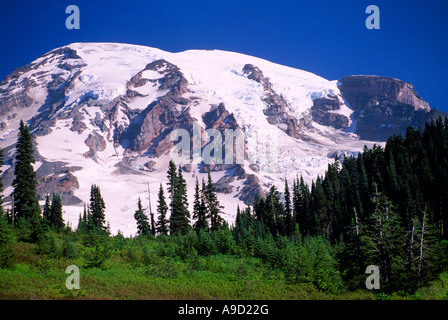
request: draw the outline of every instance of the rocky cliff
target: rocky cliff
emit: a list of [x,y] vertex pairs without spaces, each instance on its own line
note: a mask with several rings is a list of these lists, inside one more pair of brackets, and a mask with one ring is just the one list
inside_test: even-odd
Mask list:
[[378,141],[383,141],[393,134],[405,133],[407,126],[420,126],[426,121],[437,116],[446,114],[436,109],[431,109],[428,103],[424,100],[416,93],[411,84],[394,78],[386,77],[363,75],[356,75],[354,76],[345,76],[339,82],[339,88],[343,97],[350,107],[354,112],[352,117],[356,124],[355,132],[363,139]]

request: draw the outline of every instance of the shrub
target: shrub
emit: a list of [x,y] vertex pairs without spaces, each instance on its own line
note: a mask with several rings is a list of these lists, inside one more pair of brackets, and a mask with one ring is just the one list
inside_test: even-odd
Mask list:
[[63,257],[69,259],[76,259],[78,256],[78,254],[75,243],[67,236],[64,236],[63,239],[61,251]]
[[208,232],[201,229],[198,236],[198,241],[196,245],[196,249],[199,255],[205,256],[217,254],[218,252],[215,243],[212,238]]
[[39,234],[37,241],[36,253],[39,254],[50,255],[48,256],[56,257],[58,254],[58,249],[56,245],[55,240],[52,234],[47,232]]
[[104,266],[104,262],[108,259],[110,258],[111,253],[111,249],[106,245],[98,244],[97,246],[91,247],[86,248],[85,255],[85,262],[84,266],[87,268],[103,268]]
[[13,258],[14,254],[11,246],[12,244],[12,231],[4,216],[0,214],[0,268],[10,268],[13,264]]
[[237,249],[235,241],[231,232],[228,228],[224,228],[224,229],[218,231],[214,233],[216,247],[219,253],[226,254],[235,254],[237,253]]

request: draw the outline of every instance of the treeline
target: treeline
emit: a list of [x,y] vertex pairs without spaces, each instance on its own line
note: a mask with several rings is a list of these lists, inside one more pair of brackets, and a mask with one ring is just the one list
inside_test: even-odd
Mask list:
[[[210,173],[205,181],[196,179],[192,213],[188,208],[187,185],[181,168],[169,161],[166,186],[160,185],[155,213],[143,209],[140,198],[136,204],[135,218],[137,225],[138,236],[165,243],[174,242],[178,248],[179,258],[186,259],[198,255],[206,256],[219,254],[258,258],[272,268],[281,271],[285,279],[294,282],[311,282],[319,289],[337,292],[343,288],[352,290],[365,288],[366,270],[367,265],[377,265],[381,271],[381,290],[385,292],[412,292],[448,268],[448,120],[439,119],[426,124],[423,130],[408,128],[405,139],[399,135],[390,138],[385,147],[366,148],[357,156],[346,157],[341,161],[337,160],[309,186],[301,177],[288,177],[281,191],[272,185],[265,198],[256,198],[252,206],[237,209],[235,224],[229,226],[220,215],[223,209],[219,202]],[[48,230],[73,233],[63,222],[60,198],[55,194],[47,197],[42,216],[35,189],[36,180],[32,165],[32,141],[27,127],[21,123],[16,155],[13,206],[0,220],[0,260],[12,253],[5,249],[8,236],[3,231],[12,227],[21,241],[38,242],[46,237]],[[95,255],[104,255],[104,247],[96,245],[111,236],[105,220],[105,205],[98,186],[92,185],[90,203],[86,205],[75,232],[82,237],[84,245],[101,248]]]

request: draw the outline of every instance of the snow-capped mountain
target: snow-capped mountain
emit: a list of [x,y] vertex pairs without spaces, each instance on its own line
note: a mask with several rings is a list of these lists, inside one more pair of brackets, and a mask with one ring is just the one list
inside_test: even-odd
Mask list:
[[[282,191],[285,178],[291,180],[300,174],[309,183],[325,170],[335,157],[360,152],[364,146],[384,142],[390,134],[403,132],[408,125],[422,125],[427,119],[441,114],[415,93],[410,84],[396,79],[373,76],[348,76],[332,82],[309,72],[280,65],[258,58],[241,54],[216,50],[194,50],[172,53],[149,47],[112,43],[75,43],[52,51],[17,69],[0,83],[0,141],[8,159],[4,167],[5,201],[7,206],[12,191],[14,147],[20,120],[27,121],[35,140],[38,193],[42,200],[47,192],[60,192],[64,207],[64,219],[75,226],[84,203],[88,203],[91,183],[99,185],[106,204],[106,217],[113,232],[122,231],[125,235],[134,234],[137,228],[133,217],[139,196],[147,205],[149,189],[154,212],[160,183],[166,184],[167,164],[178,141],[170,135],[182,129],[189,135],[188,145],[193,145],[189,159],[183,163],[184,175],[190,188],[191,203],[196,176],[202,180],[210,168],[224,211],[223,217],[232,223],[238,204],[242,207],[251,202],[256,194],[262,195],[273,183]],[[221,134],[223,140],[227,130],[241,130],[244,137],[244,158],[242,162],[201,162],[201,152],[211,145],[205,133],[212,129]],[[273,143],[265,158],[253,148],[265,137],[268,144]],[[195,136],[199,133],[199,153],[195,153]]]

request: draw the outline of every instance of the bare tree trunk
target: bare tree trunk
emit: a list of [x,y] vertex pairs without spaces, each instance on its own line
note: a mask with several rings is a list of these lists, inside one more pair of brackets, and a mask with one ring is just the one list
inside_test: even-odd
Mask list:
[[154,235],[155,235],[155,224],[154,215],[152,211],[151,204],[150,192],[149,183],[148,184],[148,189],[149,207],[150,216],[151,230],[151,234]]
[[418,266],[418,275],[420,279],[422,266],[423,251],[423,247],[424,237],[426,217],[427,206],[425,206],[424,215],[423,215],[421,232],[420,245],[419,249],[420,249],[419,255]]
[[378,216],[379,228],[379,233],[380,243],[379,247],[382,260],[383,267],[384,271],[385,279],[384,283],[388,283],[389,279],[389,272],[388,267],[386,254],[383,239],[382,222],[381,215]]
[[408,258],[409,266],[411,269],[413,257],[412,247],[413,249],[414,235],[415,223],[413,218],[412,223],[412,224],[410,232],[408,236]]
[[356,209],[357,208],[353,207],[354,213],[355,225],[356,239],[356,243],[357,261],[360,268],[361,268],[361,257],[360,240],[359,223]]
[[359,224],[357,214],[356,208],[354,206],[353,208],[354,212],[355,224],[356,240],[357,248],[358,252],[360,249],[360,241]]

